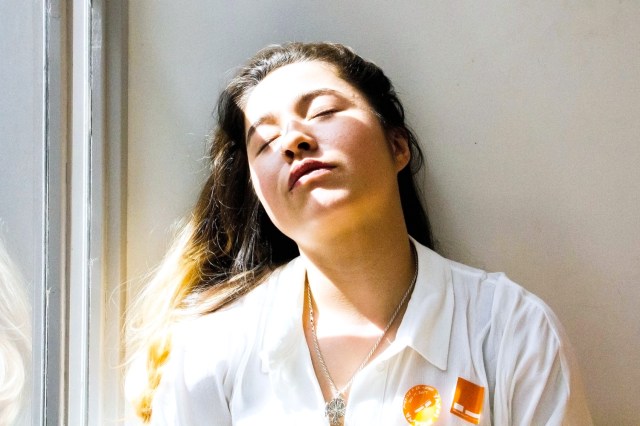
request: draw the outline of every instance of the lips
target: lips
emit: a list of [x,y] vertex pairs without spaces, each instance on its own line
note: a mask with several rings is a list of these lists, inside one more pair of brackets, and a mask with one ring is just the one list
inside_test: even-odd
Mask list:
[[288,183],[290,192],[299,180],[306,175],[310,174],[318,170],[329,170],[335,167],[331,165],[320,161],[307,159],[293,166],[290,172]]

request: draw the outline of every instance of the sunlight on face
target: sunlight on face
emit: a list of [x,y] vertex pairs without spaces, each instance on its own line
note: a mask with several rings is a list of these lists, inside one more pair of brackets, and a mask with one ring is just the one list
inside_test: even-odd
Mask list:
[[270,217],[279,229],[295,240],[313,234],[313,229],[343,231],[375,212],[383,212],[397,195],[397,173],[409,159],[399,161],[391,144],[379,121],[364,97],[352,86],[337,76],[332,66],[318,61],[308,61],[284,66],[270,73],[249,95],[244,109],[248,156],[252,182],[259,198]]

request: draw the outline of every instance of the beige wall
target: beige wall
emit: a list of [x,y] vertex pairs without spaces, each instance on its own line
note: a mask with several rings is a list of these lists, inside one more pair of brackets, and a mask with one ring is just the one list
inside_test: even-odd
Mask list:
[[137,0],[129,2],[129,66],[128,275],[131,280],[159,261],[169,238],[171,225],[190,208],[203,176],[204,138],[211,124],[211,114],[217,93],[236,65],[265,44],[290,40],[330,40],[346,43],[384,68],[396,84],[428,157],[423,189],[441,252],[455,259],[490,270],[501,270],[548,302],[566,326],[580,360],[596,424],[633,424],[640,409],[640,312],[640,116],[640,3],[632,1],[528,1],[416,0],[399,2],[372,0],[202,1]]

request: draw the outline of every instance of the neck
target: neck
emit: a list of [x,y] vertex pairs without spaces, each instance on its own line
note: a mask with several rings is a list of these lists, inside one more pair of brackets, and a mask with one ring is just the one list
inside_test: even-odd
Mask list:
[[338,241],[300,247],[301,253],[307,264],[307,278],[313,295],[318,317],[322,317],[323,328],[330,334],[333,328],[342,329],[346,326],[361,327],[375,326],[379,330],[383,329],[411,283],[415,270],[415,265],[406,228],[403,221],[396,229],[387,225],[386,232],[380,232],[380,228],[374,228],[376,232],[353,232]]

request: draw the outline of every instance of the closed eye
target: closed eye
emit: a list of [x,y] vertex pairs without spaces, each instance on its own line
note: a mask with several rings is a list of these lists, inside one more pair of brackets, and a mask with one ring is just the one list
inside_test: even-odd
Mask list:
[[253,144],[257,147],[255,156],[259,154],[267,148],[273,142],[280,137],[280,134],[278,133],[272,135],[268,135],[262,136],[256,133],[253,137]]
[[340,110],[334,108],[330,108],[328,109],[322,110],[318,112],[313,114],[311,117],[311,119],[320,118],[332,115]]
[[275,135],[275,136],[268,138],[264,139],[264,143],[260,146],[257,152],[258,155],[260,153],[265,149],[273,142],[277,139],[278,139],[279,135]]

